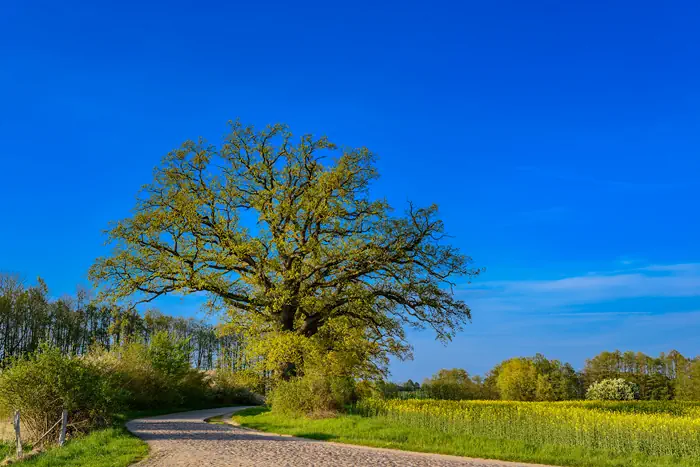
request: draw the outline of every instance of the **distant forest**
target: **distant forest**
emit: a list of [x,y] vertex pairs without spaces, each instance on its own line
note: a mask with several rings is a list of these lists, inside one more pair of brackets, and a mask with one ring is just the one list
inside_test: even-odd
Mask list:
[[584,368],[577,372],[570,364],[548,359],[540,354],[530,357],[513,358],[500,363],[488,372],[485,377],[469,375],[466,370],[458,368],[441,370],[421,384],[410,380],[403,384],[385,383],[381,389],[386,397],[450,399],[454,400],[471,399],[494,399],[536,401],[574,400],[586,397],[586,391],[595,383],[610,379],[622,379],[632,384],[636,391],[636,398],[640,400],[700,400],[700,358],[688,358],[675,350],[652,357],[640,352],[622,352],[617,350],[612,352],[606,351],[586,361]]
[[[50,300],[48,286],[40,279],[32,286],[27,286],[14,275],[0,274],[0,368],[13,357],[25,355],[36,350],[42,342],[47,342],[67,354],[84,354],[93,346],[109,348],[133,341],[148,343],[156,333],[164,331],[176,339],[187,339],[191,365],[197,369],[208,370],[219,368],[235,371],[248,367],[240,339],[232,335],[222,335],[215,326],[205,321],[165,315],[155,310],[146,311],[143,315],[134,310],[89,299],[87,291],[79,291],[73,296]],[[606,379],[621,378],[635,385],[638,400],[700,400],[700,359],[687,357],[674,350],[655,357],[638,352],[607,351],[587,360],[583,369],[578,372],[568,363],[548,359],[542,355],[513,358],[498,364],[484,376],[471,376],[464,368],[443,369],[420,384],[411,380],[403,384],[379,383],[386,397],[427,397],[439,399],[571,400],[584,398],[587,390],[592,384]]]
[[138,340],[147,343],[157,332],[164,331],[176,339],[187,339],[192,367],[204,370],[224,368],[235,370],[246,367],[239,340],[233,335],[220,336],[215,326],[203,321],[165,315],[155,310],[149,310],[142,315],[134,310],[106,303],[99,303],[89,299],[87,291],[79,291],[73,296],[50,300],[48,286],[39,278],[36,285],[27,286],[14,275],[0,274],[0,366],[4,365],[13,357],[21,356],[36,350],[42,342],[47,342],[67,354],[85,354],[91,346],[101,346],[108,349],[126,342]]

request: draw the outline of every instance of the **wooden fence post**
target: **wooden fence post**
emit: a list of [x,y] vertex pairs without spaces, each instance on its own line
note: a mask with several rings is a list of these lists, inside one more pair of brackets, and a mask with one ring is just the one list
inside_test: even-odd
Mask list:
[[67,427],[67,423],[68,411],[64,409],[62,412],[61,431],[60,430],[59,442],[59,446],[63,446],[65,444]]
[[21,439],[20,426],[20,411],[16,409],[14,416],[14,427],[16,438],[16,448],[17,458],[23,458],[23,452]]

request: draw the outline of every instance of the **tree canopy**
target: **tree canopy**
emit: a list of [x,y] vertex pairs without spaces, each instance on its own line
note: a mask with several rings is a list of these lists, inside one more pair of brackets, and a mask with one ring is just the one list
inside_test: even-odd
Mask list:
[[515,358],[504,361],[491,370],[490,374],[486,379],[485,384],[490,384],[496,387],[501,398],[507,400],[540,401],[563,400],[570,400],[580,398],[582,394],[581,382],[579,376],[569,363],[563,363],[558,360],[549,360],[541,354],[537,354],[533,357]]
[[108,238],[115,248],[110,256],[99,258],[91,269],[91,278],[103,287],[103,295],[118,301],[149,302],[164,294],[206,292],[212,306],[226,308],[234,328],[254,329],[257,334],[283,333],[307,339],[325,334],[324,345],[333,346],[337,339],[332,330],[360,329],[364,340],[375,345],[368,351],[375,357],[391,353],[401,356],[410,354],[403,335],[405,326],[434,329],[439,339],[448,340],[471,318],[469,306],[454,296],[453,285],[480,272],[471,267],[471,259],[447,242],[443,224],[437,217],[437,206],[418,208],[409,203],[404,215],[396,216],[386,201],[369,197],[370,183],[377,178],[374,154],[365,148],[339,148],[324,137],[302,136],[296,140],[286,126],[278,124],[259,131],[235,121],[219,148],[202,141],[189,141],[167,155],[139,196],[133,215],[112,225]]
[[430,398],[449,400],[480,399],[484,398],[483,386],[480,379],[473,379],[464,369],[455,368],[451,369],[441,369],[429,379],[426,379],[423,384],[423,389]]

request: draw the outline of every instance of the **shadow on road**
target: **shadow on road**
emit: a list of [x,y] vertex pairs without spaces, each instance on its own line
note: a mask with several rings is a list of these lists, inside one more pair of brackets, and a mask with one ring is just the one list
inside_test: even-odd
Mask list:
[[130,431],[144,440],[187,440],[210,441],[240,440],[286,442],[313,442],[334,440],[338,437],[329,434],[316,432],[304,433],[302,438],[288,436],[270,435],[225,424],[208,424],[201,421],[165,420],[150,419],[152,420],[133,421],[128,424]]

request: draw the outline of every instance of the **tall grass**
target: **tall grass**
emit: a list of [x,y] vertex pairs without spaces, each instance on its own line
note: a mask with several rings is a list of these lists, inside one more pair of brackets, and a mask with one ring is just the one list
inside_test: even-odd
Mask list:
[[660,402],[638,402],[616,403],[590,402],[565,402],[561,403],[541,402],[400,400],[383,400],[371,399],[360,402],[356,408],[362,415],[371,416],[380,415],[400,425],[427,429],[453,436],[465,436],[522,441],[531,445],[550,445],[602,450],[617,454],[633,454],[638,453],[650,456],[666,456],[700,458],[700,404],[694,403]]

